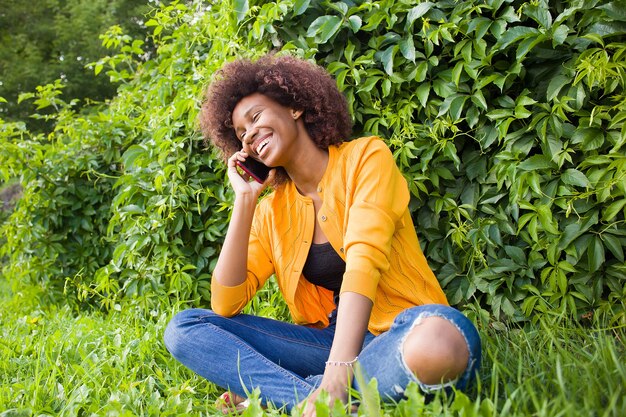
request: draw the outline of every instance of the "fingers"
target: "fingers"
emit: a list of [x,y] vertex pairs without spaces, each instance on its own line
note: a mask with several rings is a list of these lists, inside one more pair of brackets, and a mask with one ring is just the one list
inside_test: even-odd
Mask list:
[[319,389],[314,390],[306,399],[299,403],[297,407],[302,411],[301,417],[316,417],[315,402],[319,394]]
[[302,412],[302,417],[316,417],[316,412],[315,401],[314,399],[310,399],[304,403],[303,414]]
[[238,169],[237,162],[244,162],[248,156],[246,152],[242,150],[235,152],[227,161],[228,173],[231,183],[238,177],[243,178],[247,183],[251,177],[246,173]]
[[235,152],[228,160],[227,164],[229,168],[233,167],[236,168],[236,163],[237,161],[242,162],[244,162],[248,156],[248,155],[244,150],[240,150],[240,151]]

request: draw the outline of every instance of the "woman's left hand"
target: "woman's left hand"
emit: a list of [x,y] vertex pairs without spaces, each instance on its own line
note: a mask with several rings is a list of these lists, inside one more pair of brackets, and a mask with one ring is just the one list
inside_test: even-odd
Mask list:
[[303,407],[303,417],[316,417],[316,412],[315,403],[322,391],[328,392],[328,402],[331,407],[338,400],[345,404],[348,399],[348,389],[352,376],[352,368],[345,366],[327,366],[321,382],[320,386],[314,391],[302,402],[297,407]]
[[347,291],[341,294],[338,309],[336,329],[329,357],[330,363],[326,366],[320,386],[314,391],[302,402],[297,406],[304,407],[302,417],[316,417],[315,402],[322,391],[326,391],[328,395],[328,400],[331,407],[337,399],[344,403],[348,402],[349,389],[352,385],[353,371],[352,365],[361,351],[373,303],[369,298],[357,293]]

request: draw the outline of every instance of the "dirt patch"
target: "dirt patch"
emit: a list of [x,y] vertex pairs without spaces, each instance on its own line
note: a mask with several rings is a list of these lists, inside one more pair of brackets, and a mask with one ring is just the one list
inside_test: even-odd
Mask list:
[[22,187],[18,184],[12,184],[0,189],[0,208],[2,211],[9,212],[13,210],[17,201],[22,195]]

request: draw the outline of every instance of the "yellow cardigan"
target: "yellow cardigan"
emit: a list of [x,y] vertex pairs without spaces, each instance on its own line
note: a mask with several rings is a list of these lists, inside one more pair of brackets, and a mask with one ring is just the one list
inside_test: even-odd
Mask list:
[[[389,329],[396,315],[406,308],[429,303],[447,304],[446,298],[436,278],[428,265],[419,245],[408,207],[410,197],[406,181],[397,167],[389,149],[383,141],[376,137],[366,137],[329,147],[329,163],[318,188],[323,203],[317,215],[317,220],[329,242],[346,263],[341,292],[351,291],[364,295],[374,302],[368,328],[372,333],[379,334]],[[212,279],[212,309],[220,315],[231,316],[239,313],[272,274],[276,274],[278,284],[295,323],[320,327],[328,326],[328,316],[335,307],[332,292],[309,283],[301,273],[310,248],[314,230],[315,214],[312,200],[300,194],[291,181],[261,199],[256,208],[249,243],[247,280],[236,287],[223,286]]]

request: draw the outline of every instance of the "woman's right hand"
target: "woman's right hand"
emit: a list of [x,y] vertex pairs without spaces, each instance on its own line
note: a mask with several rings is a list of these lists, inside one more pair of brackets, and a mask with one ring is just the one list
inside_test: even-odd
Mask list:
[[230,182],[235,192],[236,197],[243,196],[251,196],[256,199],[261,193],[272,181],[275,173],[275,169],[271,170],[269,175],[265,182],[261,184],[254,180],[245,172],[240,172],[240,170],[237,166],[237,161],[244,162],[249,156],[243,149],[234,153],[228,160],[227,164],[228,168],[227,173]]
[[252,223],[258,198],[262,191],[273,181],[275,170],[271,170],[267,180],[262,184],[250,179],[248,174],[240,172],[236,164],[237,161],[244,161],[249,155],[242,150],[233,154],[227,161],[227,175],[235,193],[235,199],[232,209],[231,218],[221,251],[216,265],[213,272],[213,278],[223,286],[234,287],[245,282],[247,275],[247,255]]

